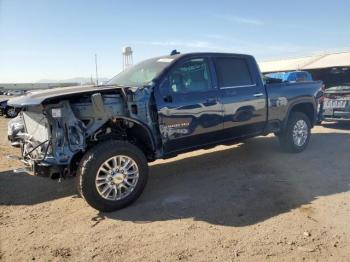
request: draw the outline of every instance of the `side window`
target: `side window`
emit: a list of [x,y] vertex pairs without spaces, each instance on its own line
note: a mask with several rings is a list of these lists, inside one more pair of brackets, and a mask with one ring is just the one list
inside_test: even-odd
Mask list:
[[290,73],[289,78],[288,76],[288,81],[293,82],[297,81],[297,77],[296,73]]
[[254,83],[251,76],[248,65],[246,60],[242,58],[223,57],[221,58],[215,58],[215,65],[217,73],[219,85],[221,87],[231,87],[240,86],[253,85]]
[[208,65],[205,59],[202,58],[198,59],[192,59],[186,62],[180,66],[176,67],[170,72],[169,76],[169,80],[170,88],[173,93],[181,93],[202,92],[207,91],[211,88],[211,84],[210,73]]
[[299,82],[307,81],[307,76],[305,72],[301,72],[297,73],[297,79],[295,79]]

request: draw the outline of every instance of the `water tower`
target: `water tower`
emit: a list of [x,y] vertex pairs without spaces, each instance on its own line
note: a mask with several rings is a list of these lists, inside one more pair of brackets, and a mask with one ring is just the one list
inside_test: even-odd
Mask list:
[[133,52],[131,47],[129,46],[122,48],[123,64],[123,71],[129,67],[133,65],[133,55],[132,57]]

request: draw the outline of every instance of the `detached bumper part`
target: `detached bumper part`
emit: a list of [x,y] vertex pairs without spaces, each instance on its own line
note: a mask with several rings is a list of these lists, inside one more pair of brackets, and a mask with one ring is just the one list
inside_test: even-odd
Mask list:
[[13,172],[16,173],[26,173],[32,175],[34,175],[31,170],[30,168],[26,167],[22,168],[14,169]]
[[9,159],[20,161],[25,164],[25,167],[21,168],[14,169],[13,172],[16,173],[25,173],[30,175],[43,177],[55,179],[60,177],[61,175],[62,170],[58,168],[52,166],[40,165],[36,163],[32,164],[32,165],[25,161],[20,157],[13,155],[8,156]]

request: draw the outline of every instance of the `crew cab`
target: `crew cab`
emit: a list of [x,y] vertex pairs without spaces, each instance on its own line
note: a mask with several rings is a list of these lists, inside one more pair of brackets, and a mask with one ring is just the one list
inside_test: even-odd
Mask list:
[[76,176],[78,191],[91,206],[101,211],[113,211],[129,205],[139,197],[146,185],[148,174],[148,162],[163,158],[169,158],[181,153],[223,144],[232,144],[247,138],[275,133],[284,149],[290,152],[301,152],[307,147],[310,137],[310,131],[316,120],[317,96],[321,90],[322,82],[288,83],[265,84],[255,59],[249,55],[214,53],[200,53],[178,54],[153,58],[138,64],[112,78],[105,86],[69,87],[36,92],[17,98],[12,99],[8,102],[11,106],[23,108],[20,115],[9,123],[8,135],[12,145],[21,147],[23,155],[18,158],[26,165],[25,169],[19,170],[42,176],[57,177]]

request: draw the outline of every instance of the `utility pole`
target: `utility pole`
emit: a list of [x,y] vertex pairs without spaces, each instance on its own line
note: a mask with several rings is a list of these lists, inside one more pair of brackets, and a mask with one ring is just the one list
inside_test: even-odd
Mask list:
[[95,54],[95,63],[96,77],[96,86],[98,86],[98,69],[97,58],[97,54]]

